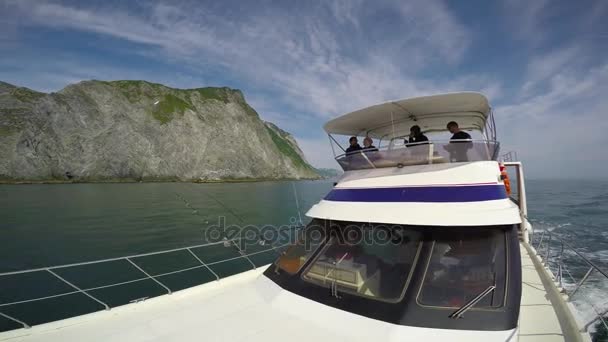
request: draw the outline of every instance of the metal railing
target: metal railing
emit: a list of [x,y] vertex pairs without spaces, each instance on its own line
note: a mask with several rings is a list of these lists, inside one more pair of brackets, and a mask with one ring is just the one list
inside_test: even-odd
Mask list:
[[[251,258],[257,255],[274,251],[279,255],[283,247],[290,245],[291,241],[274,246],[269,243],[269,248],[248,253],[237,244],[244,238],[224,239],[220,241],[160,251],[92,261],[75,263],[56,266],[0,273],[0,278],[40,272],[45,272],[69,287],[71,291],[3,303],[0,303],[0,316],[20,325],[25,329],[31,326],[23,319],[2,311],[3,308],[16,305],[47,300],[77,294],[81,294],[104,307],[107,311],[113,307],[91,293],[96,290],[112,288],[149,280],[155,283],[169,295],[173,293],[172,289],[158,278],[170,275],[203,268],[210,272],[217,282],[222,278],[212,268],[212,266],[239,259],[245,259],[251,266],[251,270],[258,267]],[[112,262],[125,261],[142,276],[138,278],[99,286],[84,288],[60,275],[59,271],[77,267],[111,263]],[[191,261],[196,262],[196,266],[182,268],[168,272],[156,274],[146,271],[144,266],[138,265],[137,261],[150,256],[164,255],[177,252],[185,252],[192,257]],[[204,258],[193,252],[198,249],[218,245],[222,245],[227,248],[236,248],[237,256],[211,262],[204,262]],[[260,246],[266,246],[266,241],[261,237],[256,244]],[[301,226],[294,226],[287,229],[297,231]],[[148,297],[140,297],[132,302],[137,302]]]
[[[586,257],[582,253],[552,232],[543,230],[535,245],[534,240],[535,236],[532,237],[531,244],[542,261],[545,266],[553,274],[561,292],[567,295],[567,300],[572,302],[574,297],[587,282],[592,274],[596,274],[600,276],[603,281],[608,281],[608,273]],[[589,267],[584,275],[577,281],[564,263],[564,255],[566,251],[571,252],[573,256],[578,257],[585,265]],[[608,331],[608,323],[605,317],[608,313],[608,308],[598,310],[594,304],[587,301],[586,304],[593,308],[595,317],[586,322],[580,331],[587,332],[590,326],[600,321]],[[564,278],[566,274],[571,283],[571,289],[566,288]]]
[[460,139],[462,140],[453,140],[431,141],[399,145],[392,143],[388,146],[374,149],[364,149],[342,154],[335,158],[342,168],[345,171],[391,167],[399,167],[415,165],[462,162],[497,160],[500,145],[498,141],[486,140]]
[[516,151],[510,151],[503,154],[499,157],[499,161],[504,162],[514,162],[519,160],[518,157],[518,156]]

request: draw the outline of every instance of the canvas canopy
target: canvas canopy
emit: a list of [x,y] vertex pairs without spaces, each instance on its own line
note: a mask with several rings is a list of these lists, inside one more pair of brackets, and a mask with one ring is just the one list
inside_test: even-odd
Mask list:
[[330,134],[334,134],[358,136],[369,136],[373,138],[384,139],[408,135],[411,126],[416,125],[421,127],[422,132],[445,131],[447,122],[456,121],[461,129],[483,131],[491,110],[487,99],[483,94],[474,92],[460,92],[412,98],[388,102],[372,106],[343,115],[328,122],[324,125],[325,131]]

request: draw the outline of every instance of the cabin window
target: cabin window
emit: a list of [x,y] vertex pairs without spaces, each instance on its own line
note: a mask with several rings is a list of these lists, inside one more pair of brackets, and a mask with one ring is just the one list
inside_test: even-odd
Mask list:
[[[351,239],[347,236],[332,236],[328,242],[303,273],[303,279],[314,284],[335,289],[339,297],[339,292],[353,294],[383,301],[396,302],[401,300],[411,276],[412,271],[417,260],[421,244],[421,233],[394,226],[384,227],[371,225],[365,227],[355,226],[359,234],[357,238]],[[348,230],[342,225],[339,231],[344,232]]]
[[431,255],[425,273],[423,283],[418,296],[418,303],[424,306],[458,308],[477,296],[490,286],[495,285],[497,289],[488,294],[472,308],[489,308],[502,306],[504,301],[506,269],[506,239],[505,234],[502,230],[482,227],[474,230],[455,232],[443,232],[435,234]]
[[295,244],[289,247],[279,258],[274,264],[284,271],[290,274],[295,274],[299,272],[301,268],[313,254],[325,239],[326,235],[324,225],[324,221],[315,219],[307,226],[305,230],[301,231]]

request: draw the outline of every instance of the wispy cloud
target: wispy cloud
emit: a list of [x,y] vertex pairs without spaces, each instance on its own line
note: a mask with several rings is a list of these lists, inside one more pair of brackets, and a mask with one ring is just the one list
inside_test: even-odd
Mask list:
[[430,62],[453,63],[461,59],[469,43],[467,31],[447,10],[440,1],[419,1],[406,3],[387,3],[376,10],[378,15],[386,12],[397,16],[391,29],[397,31],[390,35],[377,32],[378,40],[361,31],[360,18],[375,14],[367,6],[356,2],[319,3],[303,16],[281,8],[258,11],[247,17],[218,16],[214,13],[179,5],[153,4],[143,7],[143,13],[130,14],[123,9],[111,8],[84,9],[55,3],[27,2],[16,3],[15,10],[31,24],[62,28],[69,28],[99,33],[159,48],[163,55],[196,66],[212,63],[221,65],[229,72],[246,77],[254,83],[282,93],[282,101],[293,106],[302,107],[311,112],[326,115],[389,98],[418,93],[426,90],[410,77]]
[[547,89],[534,96],[517,98],[509,105],[497,108],[499,127],[508,130],[509,134],[504,136],[506,145],[517,151],[524,160],[531,161],[530,168],[534,175],[570,177],[604,177],[602,170],[605,166],[606,159],[605,147],[608,143],[606,136],[608,129],[608,120],[606,120],[608,100],[605,96],[608,91],[608,63],[601,66],[587,68],[581,71],[574,71],[567,68],[557,71],[549,77]]
[[541,43],[546,37],[546,32],[543,28],[546,18],[554,8],[551,4],[549,0],[537,0],[533,1],[521,0],[505,0],[504,6],[508,19],[508,29],[512,31],[519,40],[526,41],[534,45]]
[[585,58],[584,56],[580,56],[580,49],[574,45],[573,47],[562,48],[555,51],[550,51],[546,53],[532,57],[526,68],[526,81],[521,90],[526,93],[533,91],[535,87],[539,86],[544,81],[563,70],[565,65],[579,64],[577,60]]
[[[138,60],[127,66],[115,60],[81,58],[74,52],[56,52],[42,64],[35,52],[21,61],[6,54],[0,57],[0,76],[5,80],[20,80],[46,90],[55,90],[67,82],[90,78],[142,78],[179,87],[194,87],[223,82],[246,89],[245,94],[262,116],[295,133],[310,160],[322,166],[335,166],[320,125],[329,117],[385,100],[447,91],[476,90],[484,92],[499,106],[496,110],[505,146],[525,150],[521,155],[564,164],[554,152],[554,146],[563,139],[564,131],[576,130],[577,134],[595,134],[587,148],[599,154],[598,144],[605,143],[602,118],[608,81],[605,62],[608,51],[598,41],[608,30],[602,19],[608,8],[603,1],[593,1],[589,7],[575,10],[543,0],[537,1],[508,0],[496,6],[504,18],[486,17],[467,8],[458,12],[456,4],[435,0],[365,2],[358,0],[315,1],[306,3],[280,2],[269,5],[247,2],[196,3],[168,2],[102,3],[94,4],[23,0],[1,2],[0,9],[7,15],[0,17],[0,28],[12,34],[0,39],[0,48],[19,41],[14,39],[24,30],[45,29],[60,32],[82,32],[94,37],[92,43],[102,52],[120,52]],[[168,73],[145,67],[152,62],[179,67],[180,71]],[[35,45],[13,49],[35,51]],[[562,148],[575,155],[574,148],[568,145]],[[542,138],[533,144],[529,137]],[[491,38],[481,43],[484,33]],[[508,35],[491,34],[506,31]]]

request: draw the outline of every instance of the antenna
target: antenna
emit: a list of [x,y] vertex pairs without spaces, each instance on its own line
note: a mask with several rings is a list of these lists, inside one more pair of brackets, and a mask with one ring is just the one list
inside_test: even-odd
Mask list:
[[393,132],[392,137],[393,140],[395,137],[395,130],[394,121],[393,112],[391,109],[391,118],[392,134]]
[[298,215],[299,221],[300,226],[303,226],[302,218],[301,216],[299,202],[297,192],[297,190],[294,182],[292,180],[292,185],[294,197],[295,198]]

